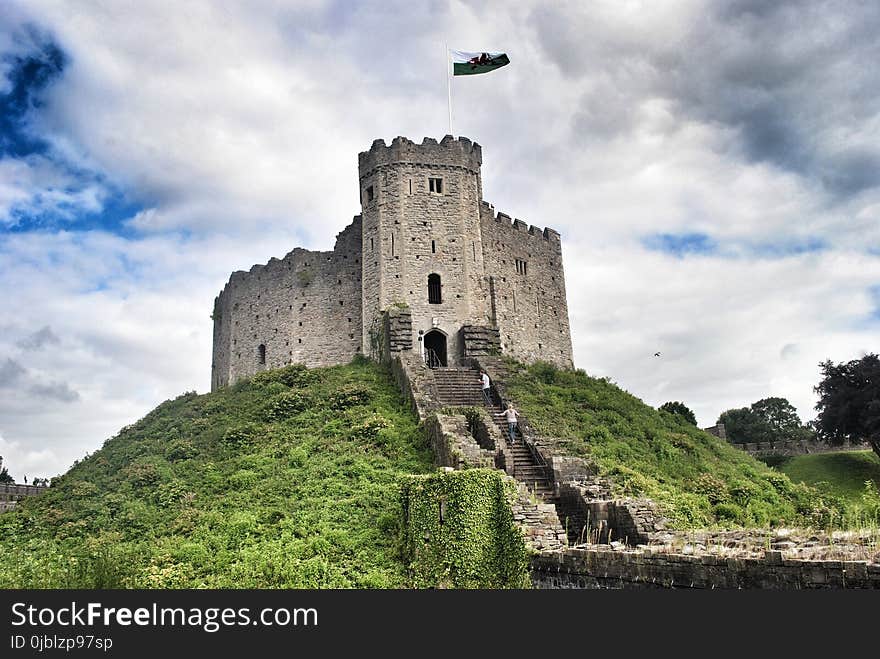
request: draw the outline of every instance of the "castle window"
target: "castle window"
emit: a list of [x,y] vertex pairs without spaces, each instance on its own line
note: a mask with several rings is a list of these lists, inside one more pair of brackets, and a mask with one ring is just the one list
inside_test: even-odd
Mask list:
[[258,360],[260,364],[266,364],[266,347],[263,343],[258,346]]
[[436,244],[434,240],[432,240],[431,243],[431,249],[432,253],[436,253]]
[[429,191],[435,194],[443,194],[443,178],[428,177]]
[[371,252],[374,248],[374,240],[371,236],[370,240]]
[[395,251],[394,247],[395,247],[394,235],[392,232],[391,237],[391,255],[393,256]]
[[517,259],[515,262],[516,266],[516,270],[518,274],[527,275],[527,262],[522,260]]
[[367,203],[372,202],[374,198],[374,186],[370,186],[366,188],[366,197]]
[[439,274],[433,273],[428,276],[428,300],[429,304],[438,304],[442,303],[441,282],[441,278]]
[[409,194],[412,194],[412,179],[410,178],[408,182],[409,186]]

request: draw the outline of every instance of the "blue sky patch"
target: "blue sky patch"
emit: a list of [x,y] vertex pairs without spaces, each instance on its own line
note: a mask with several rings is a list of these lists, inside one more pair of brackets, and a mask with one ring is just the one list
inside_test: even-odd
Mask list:
[[52,166],[64,182],[60,187],[21,184],[19,189],[28,199],[11,207],[6,222],[0,222],[0,233],[17,233],[38,230],[102,230],[122,235],[131,235],[135,232],[123,223],[145,208],[111,183],[103,173],[87,170],[67,161],[53,149],[51,143],[34,131],[34,119],[44,106],[46,89],[63,74],[70,60],[57,44],[37,28],[30,27],[20,41],[29,45],[28,49],[2,56],[6,72],[6,83],[0,96],[0,158],[20,162],[28,166]]
[[648,250],[664,252],[680,258],[689,255],[708,255],[717,251],[717,242],[705,233],[660,233],[647,236],[641,242]]
[[41,44],[40,48],[25,55],[8,55],[3,58],[9,69],[7,77],[9,92],[0,95],[0,155],[6,156],[21,157],[37,153],[45,153],[48,149],[48,144],[28,130],[28,116],[31,111],[42,106],[41,94],[51,82],[62,74],[68,59],[57,45],[49,41]]

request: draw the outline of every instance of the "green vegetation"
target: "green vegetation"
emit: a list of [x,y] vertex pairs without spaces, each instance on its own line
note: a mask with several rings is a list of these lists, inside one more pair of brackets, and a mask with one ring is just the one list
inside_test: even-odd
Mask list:
[[803,455],[781,460],[775,465],[778,470],[788,475],[793,482],[803,482],[843,499],[853,508],[862,508],[866,516],[873,515],[875,519],[880,511],[876,497],[872,497],[870,493],[880,491],[880,459],[870,451],[866,450]]
[[390,377],[379,366],[362,359],[347,366],[313,370],[294,367],[264,373],[229,389],[206,395],[186,394],[164,403],[77,464],[40,497],[24,501],[18,510],[0,515],[0,587],[144,587],[148,588],[405,587],[410,583],[400,549],[400,486],[406,476],[432,470],[431,460],[415,418],[397,392]]
[[561,371],[548,364],[536,364],[527,368],[511,362],[507,391],[536,429],[548,437],[558,438],[567,452],[587,458],[599,474],[612,478],[621,495],[646,496],[658,502],[673,526],[680,528],[794,525],[826,525],[833,519],[845,524],[850,512],[840,499],[805,485],[792,483],[790,479],[725,442],[698,429],[678,415],[653,409],[607,380],[589,377],[582,371]]
[[497,470],[475,469],[410,478],[404,487],[402,496],[405,524],[404,547],[415,586],[455,588],[519,588],[528,586],[528,552],[521,533],[514,523],[510,505],[516,496],[515,486]]

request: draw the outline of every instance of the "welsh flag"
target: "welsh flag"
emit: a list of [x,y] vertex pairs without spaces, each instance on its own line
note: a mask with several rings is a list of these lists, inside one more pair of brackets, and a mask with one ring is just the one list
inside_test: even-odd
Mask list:
[[510,63],[507,54],[502,52],[469,52],[450,50],[453,64],[453,75],[457,76],[462,75],[470,75],[486,73],[506,65]]

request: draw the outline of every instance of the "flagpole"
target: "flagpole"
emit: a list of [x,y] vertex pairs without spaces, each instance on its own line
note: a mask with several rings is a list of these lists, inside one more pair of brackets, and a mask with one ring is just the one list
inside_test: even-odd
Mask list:
[[444,42],[444,55],[445,61],[447,82],[448,102],[449,133],[449,134],[454,136],[453,129],[453,115],[452,106],[451,83],[452,77],[450,73],[450,58],[448,46],[448,42]]

